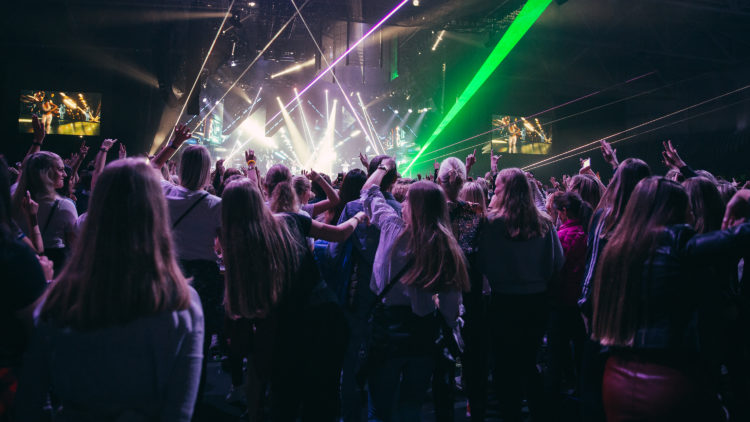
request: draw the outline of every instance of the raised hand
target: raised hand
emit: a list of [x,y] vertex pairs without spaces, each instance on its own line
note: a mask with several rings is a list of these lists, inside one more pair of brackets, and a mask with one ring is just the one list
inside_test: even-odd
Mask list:
[[255,151],[251,149],[244,152],[245,160],[246,164],[249,165],[255,166],[257,164],[256,159],[254,152]]
[[558,182],[554,176],[553,176],[549,179],[552,186],[557,189],[560,189],[560,183]]
[[37,214],[39,206],[31,197],[29,192],[27,189],[26,194],[23,198],[22,196],[21,204],[24,214],[30,217],[35,217]]
[[604,140],[600,140],[600,146],[603,157],[607,163],[611,165],[615,170],[619,166],[619,162],[616,155],[616,149],[613,149],[610,143],[609,143]]
[[119,159],[122,159],[127,157],[127,152],[124,143],[120,143],[119,147],[118,156]]
[[668,167],[673,168],[678,170],[686,165],[686,164],[680,157],[677,151],[672,144],[670,139],[669,141],[663,142],[664,150],[662,154],[664,160],[664,164]]
[[178,124],[175,129],[172,141],[170,145],[174,148],[178,149],[184,142],[192,137],[192,134],[187,125]]
[[[594,174],[590,166],[590,159],[589,157],[588,157],[584,159],[580,159],[581,165],[582,166],[580,170],[579,169],[579,174]],[[589,164],[585,165],[583,164],[587,161]]]
[[304,170],[302,172],[304,176],[308,178],[311,182],[316,182],[320,179],[320,175],[314,170],[312,169],[308,172]]
[[395,160],[391,157],[387,157],[381,161],[381,165],[386,167],[387,171],[391,171],[395,169],[396,168],[396,164]]
[[365,168],[368,168],[369,166],[369,161],[367,156],[361,152],[359,154],[359,159],[362,164]]
[[81,145],[79,149],[80,157],[82,159],[86,156],[89,150],[89,148],[86,144],[86,141],[84,140]]
[[33,138],[33,142],[37,143],[41,143],[44,139],[46,134],[44,126],[39,119],[35,113],[32,117]]
[[117,141],[117,139],[104,139],[101,144],[100,148],[106,150],[104,151],[109,151],[112,147]]
[[466,157],[465,164],[467,169],[467,173],[470,168],[476,163],[476,149],[474,149],[473,152]]
[[435,160],[434,164],[434,168],[435,170],[439,170],[440,166],[440,162],[439,164],[438,160]]
[[494,154],[494,150],[490,149],[491,157],[491,171],[493,172],[497,172],[498,170],[498,161],[503,156],[499,154],[497,155]]
[[216,163],[216,171],[223,174],[224,170],[224,159],[218,159]]

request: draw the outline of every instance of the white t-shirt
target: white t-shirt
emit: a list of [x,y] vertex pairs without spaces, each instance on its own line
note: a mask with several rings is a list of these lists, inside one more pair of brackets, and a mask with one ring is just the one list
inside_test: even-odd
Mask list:
[[170,225],[174,224],[201,196],[206,195],[179,223],[173,230],[174,243],[180,260],[205,260],[214,261],[218,259],[214,249],[214,241],[221,227],[221,199],[202,190],[196,191],[191,191],[181,186],[175,185],[167,181],[161,180],[162,186],[168,205],[170,217]]
[[[37,219],[42,236],[45,249],[54,249],[66,247],[66,234],[75,232],[75,224],[78,217],[75,205],[72,200],[64,198],[58,198],[56,209],[52,212],[55,207],[55,201],[39,201],[39,206],[37,214]],[[30,232],[25,220],[24,218],[17,222],[22,231],[28,236]]]

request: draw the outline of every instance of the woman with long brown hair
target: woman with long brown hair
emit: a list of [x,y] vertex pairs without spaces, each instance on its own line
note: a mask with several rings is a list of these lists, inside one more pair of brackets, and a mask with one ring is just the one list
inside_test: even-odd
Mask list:
[[[234,318],[246,318],[254,321],[253,346],[248,367],[248,395],[250,414],[255,411],[259,385],[263,380],[271,383],[271,415],[273,421],[291,421],[301,415],[303,420],[333,421],[338,417],[338,388],[343,354],[348,340],[346,323],[335,299],[322,282],[311,252],[305,245],[305,238],[311,235],[316,222],[295,212],[274,213],[265,205],[262,194],[250,180],[242,179],[229,183],[223,193],[222,230],[221,240],[224,253],[227,313]],[[349,235],[364,216],[344,224],[350,226]],[[274,190],[292,188],[287,181],[278,183]]]
[[617,227],[613,232],[603,252],[594,280],[592,296],[593,314],[591,321],[592,337],[610,349],[603,380],[603,402],[608,421],[641,420],[718,421],[719,410],[718,403],[714,403],[716,390],[709,374],[716,370],[705,357],[703,340],[699,334],[698,324],[701,320],[701,305],[716,286],[701,283],[699,268],[717,258],[733,257],[736,261],[750,249],[750,224],[744,224],[731,229],[699,235],[687,224],[692,220],[688,195],[679,184],[661,177],[650,177],[638,183]]
[[[462,292],[470,287],[464,255],[451,231],[446,197],[441,188],[434,183],[423,181],[412,184],[402,205],[403,218],[388,204],[379,187],[384,177],[396,167],[393,158],[385,158],[363,186],[364,207],[373,224],[380,229],[380,239],[373,267],[373,277],[370,285],[373,292],[381,296],[385,306],[373,316],[372,327],[374,333],[380,329],[385,330],[387,347],[376,354],[373,346],[368,358],[370,398],[370,420],[419,420],[422,401],[428,388],[434,364],[435,333],[439,330],[438,318],[443,318],[448,326],[455,327]],[[438,299],[438,307],[433,299],[434,294]]]
[[543,336],[548,314],[546,291],[550,282],[563,265],[563,251],[551,219],[535,206],[531,182],[521,169],[509,168],[503,170],[497,175],[495,193],[490,204],[487,221],[480,230],[479,259],[482,271],[489,281],[492,291],[488,322],[494,347],[495,365],[494,379],[499,397],[503,419],[507,421],[521,421],[521,405],[522,383],[526,385],[530,411],[534,419],[544,420],[544,408],[541,378],[536,366],[536,353]]
[[48,392],[62,402],[63,420],[81,420],[148,419],[190,421],[197,392],[202,358],[203,316],[198,296],[182,275],[175,259],[166,205],[157,173],[144,161],[125,159],[110,164],[99,177],[92,196],[88,216],[69,263],[47,292],[40,308],[39,320],[25,365],[18,396],[18,420],[31,421],[42,420]]
[[[617,166],[614,175],[593,214],[588,230],[588,247],[586,263],[582,284],[581,298],[577,301],[586,325],[591,316],[591,287],[601,254],[613,230],[617,227],[635,187],[642,179],[650,176],[651,170],[645,162],[636,158],[628,158]],[[581,374],[582,420],[585,421],[599,421],[604,419],[604,415],[601,400],[601,383],[605,362],[602,356],[601,347],[598,343],[587,340],[584,344],[584,355]]]

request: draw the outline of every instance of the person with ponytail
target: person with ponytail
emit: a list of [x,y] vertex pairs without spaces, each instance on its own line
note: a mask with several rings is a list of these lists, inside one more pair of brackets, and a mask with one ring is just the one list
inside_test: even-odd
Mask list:
[[368,359],[370,400],[369,405],[369,420],[419,420],[423,398],[428,388],[435,363],[435,334],[440,330],[438,318],[443,318],[449,327],[456,327],[462,292],[469,289],[469,279],[464,255],[451,230],[446,196],[438,185],[425,181],[411,184],[403,205],[403,218],[387,203],[380,186],[385,176],[395,171],[395,161],[389,157],[382,160],[363,187],[363,204],[371,223],[380,230],[380,241],[375,256],[371,288],[374,293],[382,296],[384,307],[373,315],[372,331],[385,330],[388,347],[375,354],[372,343]]
[[509,168],[501,170],[496,179],[495,193],[490,204],[487,221],[481,228],[479,247],[480,268],[489,281],[492,291],[488,320],[494,352],[495,372],[493,377],[500,400],[501,415],[505,421],[521,421],[521,401],[524,384],[533,420],[545,420],[546,406],[544,402],[542,382],[536,364],[537,350],[541,343],[548,320],[547,290],[550,283],[562,268],[564,257],[559,238],[550,218],[535,206],[532,182],[519,168]]
[[[252,321],[253,347],[249,358],[247,391],[249,414],[254,415],[259,410],[257,403],[262,382],[270,382],[271,419],[275,421],[293,421],[300,417],[304,420],[327,421],[338,420],[339,408],[338,388],[342,362],[348,338],[348,328],[342,312],[332,294],[321,279],[311,252],[305,245],[305,238],[314,234],[316,221],[295,212],[281,212],[274,214],[264,203],[263,196],[254,183],[247,179],[239,179],[228,184],[223,192],[222,230],[221,241],[224,253],[227,312],[231,318],[245,318]],[[277,182],[272,190],[274,195],[283,190],[292,190],[289,181]],[[359,220],[355,219],[350,225],[350,235]]]

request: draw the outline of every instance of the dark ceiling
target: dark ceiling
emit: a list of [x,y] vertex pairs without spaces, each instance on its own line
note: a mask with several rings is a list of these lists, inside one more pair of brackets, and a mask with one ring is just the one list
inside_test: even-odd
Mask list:
[[[488,82],[468,111],[513,108],[525,116],[597,91],[596,101],[584,101],[551,114],[550,119],[654,90],[595,118],[603,120],[592,125],[628,126],[661,110],[666,112],[750,84],[748,61],[750,57],[750,1],[736,0],[571,0],[564,2],[553,2]],[[15,93],[34,74],[50,86],[61,73],[82,73],[87,78],[111,78],[127,74],[145,89],[134,91],[145,97],[144,124],[132,136],[148,137],[158,123],[146,120],[160,104],[175,105],[180,94],[188,90],[231,1],[67,0],[15,1],[5,5],[2,24],[2,42],[6,64],[2,74],[6,93],[2,106],[6,115],[13,113]],[[520,0],[421,0],[418,8],[409,3],[388,22],[399,31],[401,77],[383,89],[439,103],[437,91],[449,107],[499,38],[524,2]],[[233,45],[238,62],[248,63],[295,11],[290,0],[236,1],[233,13],[208,62],[204,79],[225,77]],[[319,37],[330,36],[336,24],[343,21],[374,23],[398,2],[391,0],[296,0],[308,24]],[[276,61],[303,61],[315,55],[315,47],[300,20],[295,18],[264,57]],[[481,121],[460,124],[447,136],[457,140],[485,129],[488,119],[484,115]],[[733,119],[713,125],[728,133],[738,132],[738,116],[747,112],[747,108],[732,111]],[[432,55],[429,50],[439,30],[449,31],[443,48]],[[448,86],[441,92],[442,63],[447,63]],[[14,125],[12,116],[1,121],[7,131]],[[648,74],[642,81],[626,83],[630,78]]]

